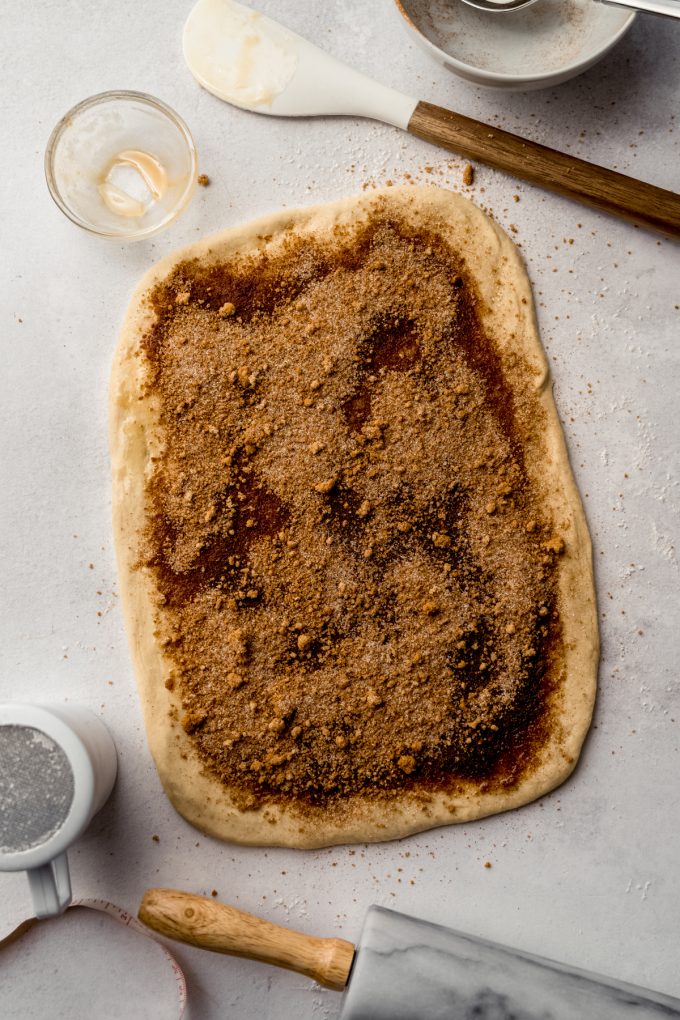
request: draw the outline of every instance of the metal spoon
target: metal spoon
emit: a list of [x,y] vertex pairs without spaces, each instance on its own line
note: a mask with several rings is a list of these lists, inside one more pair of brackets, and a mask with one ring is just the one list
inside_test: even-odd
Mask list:
[[218,97],[241,108],[268,115],[291,117],[335,114],[368,117],[391,124],[425,140],[591,206],[641,225],[680,238],[680,196],[562,153],[456,113],[413,98],[386,87],[341,62],[277,22],[233,0],[198,0],[186,23],[183,42],[185,59],[200,84]]
[[[680,0],[595,0],[608,5],[623,7],[634,10],[658,14],[673,18],[680,19]],[[527,7],[539,1],[537,0],[463,0],[467,5],[479,10],[496,13],[514,11]]]
[[537,0],[463,0],[467,5],[479,10],[495,13],[513,11],[530,6],[539,1]]

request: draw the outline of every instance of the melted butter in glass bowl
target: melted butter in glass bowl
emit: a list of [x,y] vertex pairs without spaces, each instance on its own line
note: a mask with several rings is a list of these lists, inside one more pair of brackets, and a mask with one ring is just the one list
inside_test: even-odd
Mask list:
[[115,91],[99,94],[83,101],[66,114],[53,130],[46,149],[45,168],[48,187],[55,202],[74,223],[98,235],[123,240],[145,239],[174,222],[187,206],[194,192],[197,175],[197,155],[189,130],[181,118],[160,100],[142,93]]

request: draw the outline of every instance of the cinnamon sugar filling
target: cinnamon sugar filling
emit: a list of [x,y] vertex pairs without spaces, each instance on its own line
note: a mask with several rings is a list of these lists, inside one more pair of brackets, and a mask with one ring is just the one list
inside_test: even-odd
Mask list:
[[497,350],[480,325],[477,294],[460,255],[438,239],[378,213],[357,232],[338,229],[330,245],[291,236],[278,256],[259,254],[216,265],[186,261],[151,294],[158,321],[143,340],[151,391],[159,401],[164,446],[147,487],[147,522],[142,559],[158,590],[160,636],[170,668],[168,682],[182,700],[182,722],[204,764],[223,782],[242,809],[270,798],[332,806],[334,799],[446,788],[471,777],[489,785],[515,784],[549,734],[551,690],[561,667],[561,639],[556,597],[556,560],[564,548],[541,513],[541,498],[524,469],[526,439],[544,426],[543,414],[517,364],[518,385],[503,372]]

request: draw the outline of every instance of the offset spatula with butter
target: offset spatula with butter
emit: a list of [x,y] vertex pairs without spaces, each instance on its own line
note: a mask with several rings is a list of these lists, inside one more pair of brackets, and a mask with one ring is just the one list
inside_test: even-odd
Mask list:
[[339,938],[316,938],[281,927],[213,900],[167,889],[151,889],[145,893],[139,911],[139,920],[162,935],[215,952],[257,960],[301,973],[334,990],[345,991],[340,1020],[467,1020],[474,1017],[489,1020],[671,1020],[680,1017],[680,1000],[597,976],[378,907],[369,908],[358,946]]
[[202,86],[220,98],[244,109],[275,116],[358,115],[383,121],[465,157],[479,161],[590,206],[680,239],[680,195],[589,163],[448,110],[412,98],[384,86],[339,61],[289,29],[234,0],[199,0],[189,15],[184,32],[184,56],[192,72]]

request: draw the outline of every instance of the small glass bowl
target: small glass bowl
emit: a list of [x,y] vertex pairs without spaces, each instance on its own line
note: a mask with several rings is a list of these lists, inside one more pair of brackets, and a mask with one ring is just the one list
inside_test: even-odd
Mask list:
[[[45,153],[45,174],[50,193],[56,204],[72,222],[94,234],[118,240],[136,240],[150,237],[174,222],[188,205],[196,187],[198,166],[196,149],[186,124],[170,107],[150,95],[133,91],[109,91],[91,97],[74,106],[58,123],[50,136]],[[100,188],[118,155],[132,149],[150,155],[165,170],[166,180],[163,194],[146,202],[143,214],[123,216],[112,210],[104,201]]]

